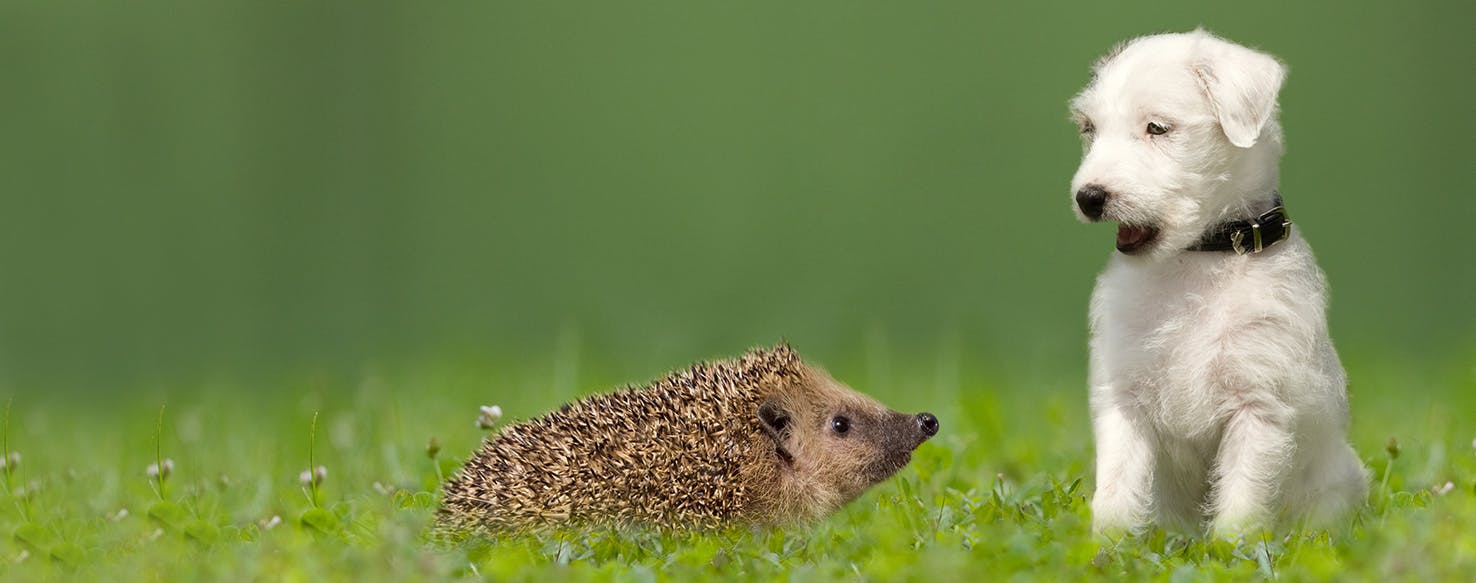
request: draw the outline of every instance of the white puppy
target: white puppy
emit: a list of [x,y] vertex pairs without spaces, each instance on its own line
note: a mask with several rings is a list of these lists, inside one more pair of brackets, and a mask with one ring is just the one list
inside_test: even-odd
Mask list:
[[1283,149],[1275,102],[1285,71],[1275,58],[1198,31],[1147,36],[1122,44],[1096,64],[1090,84],[1070,102],[1085,141],[1084,157],[1071,185],[1078,215],[1084,220],[1118,222],[1116,250],[1099,279],[1091,301],[1090,393],[1097,450],[1097,488],[1093,502],[1094,526],[1098,531],[1138,530],[1152,523],[1176,530],[1211,530],[1231,536],[1256,528],[1330,525],[1363,503],[1367,487],[1366,472],[1345,438],[1348,416],[1344,374],[1328,335],[1325,314],[1325,282],[1309,247],[1279,209],[1278,162]]

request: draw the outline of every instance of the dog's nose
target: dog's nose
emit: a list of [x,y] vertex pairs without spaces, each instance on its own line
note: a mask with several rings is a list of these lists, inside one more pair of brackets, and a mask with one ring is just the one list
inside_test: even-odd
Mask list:
[[935,436],[939,429],[939,423],[936,417],[929,413],[919,413],[916,417],[920,429],[926,437],[930,437]]
[[1109,194],[1103,187],[1093,184],[1087,184],[1076,193],[1075,198],[1078,206],[1085,217],[1094,221],[1101,219]]

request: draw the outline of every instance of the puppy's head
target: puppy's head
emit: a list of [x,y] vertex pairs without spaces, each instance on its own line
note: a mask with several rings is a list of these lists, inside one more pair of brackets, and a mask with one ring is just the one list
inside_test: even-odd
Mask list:
[[1072,182],[1071,197],[1080,219],[1119,222],[1116,247],[1125,254],[1165,258],[1193,244],[1210,225],[1266,210],[1253,208],[1275,188],[1281,145],[1280,127],[1275,118],[1277,94],[1284,78],[1284,67],[1273,57],[1196,30],[1192,32],[1141,37],[1118,46],[1097,62],[1091,82],[1070,102],[1072,114],[1081,131],[1085,154]]

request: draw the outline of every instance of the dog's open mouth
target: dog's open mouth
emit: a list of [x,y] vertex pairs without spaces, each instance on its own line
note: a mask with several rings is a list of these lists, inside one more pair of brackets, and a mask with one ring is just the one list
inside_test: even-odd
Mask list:
[[1158,230],[1152,227],[1120,224],[1116,236],[1116,247],[1118,251],[1127,254],[1134,254],[1147,248],[1158,236]]

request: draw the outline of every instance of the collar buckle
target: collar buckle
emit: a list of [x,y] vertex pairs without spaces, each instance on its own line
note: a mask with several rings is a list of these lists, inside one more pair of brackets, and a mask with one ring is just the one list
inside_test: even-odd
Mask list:
[[[1291,231],[1291,221],[1283,206],[1279,205],[1249,221],[1249,227],[1240,229],[1232,232],[1230,237],[1232,250],[1238,255],[1242,255],[1258,253],[1269,247],[1286,240],[1289,236]],[[1279,219],[1281,228],[1280,235],[1276,240],[1267,243],[1263,240],[1262,225],[1274,222]],[[1247,247],[1245,243],[1247,232],[1251,234],[1253,246]]]

